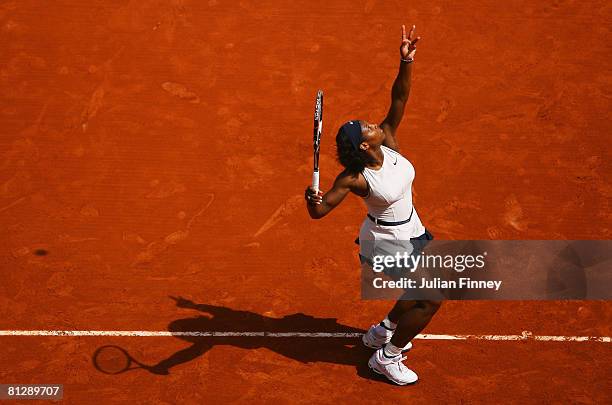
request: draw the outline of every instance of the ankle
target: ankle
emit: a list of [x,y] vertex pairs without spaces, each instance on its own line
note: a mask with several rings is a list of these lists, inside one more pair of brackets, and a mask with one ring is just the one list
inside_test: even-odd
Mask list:
[[397,324],[390,321],[388,317],[387,317],[380,322],[380,326],[392,332],[396,330]]
[[402,348],[396,346],[391,343],[388,343],[383,349],[382,353],[384,357],[388,358],[389,359],[394,358],[402,354]]

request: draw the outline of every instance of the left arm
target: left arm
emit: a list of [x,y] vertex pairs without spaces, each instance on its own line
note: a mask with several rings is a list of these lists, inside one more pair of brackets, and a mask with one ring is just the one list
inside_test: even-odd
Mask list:
[[381,129],[387,134],[386,138],[383,144],[397,151],[398,147],[395,135],[396,131],[402,119],[410,91],[412,64],[416,50],[416,44],[420,37],[413,38],[415,27],[414,25],[407,37],[405,27],[406,26],[402,25],[402,42],[400,48],[400,52],[401,60],[398,74],[393,84],[391,94],[391,105],[386,117],[380,125]]

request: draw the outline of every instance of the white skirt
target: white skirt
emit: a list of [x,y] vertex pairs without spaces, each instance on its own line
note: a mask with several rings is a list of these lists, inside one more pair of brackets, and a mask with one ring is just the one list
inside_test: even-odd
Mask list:
[[[361,226],[359,235],[360,255],[371,260],[375,255],[390,254],[407,251],[408,253],[412,252],[412,246],[409,239],[419,237],[425,233],[425,229],[415,209],[411,219],[408,223],[396,226],[388,226],[376,224],[366,216]],[[375,243],[378,241],[386,241],[383,243]],[[383,249],[385,251],[377,251]]]

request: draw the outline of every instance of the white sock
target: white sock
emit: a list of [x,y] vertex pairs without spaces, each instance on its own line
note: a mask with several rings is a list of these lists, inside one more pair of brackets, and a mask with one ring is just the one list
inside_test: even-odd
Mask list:
[[397,324],[392,322],[386,317],[381,323],[386,329],[391,330],[395,330],[397,326]]
[[393,343],[389,343],[384,347],[383,351],[383,355],[388,358],[392,358],[397,356],[401,354],[402,352],[402,348],[399,348],[392,344]]

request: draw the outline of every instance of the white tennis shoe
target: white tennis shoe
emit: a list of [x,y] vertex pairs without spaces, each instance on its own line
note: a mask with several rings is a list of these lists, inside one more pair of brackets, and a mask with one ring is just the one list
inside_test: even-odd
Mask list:
[[368,362],[368,365],[372,371],[385,377],[397,385],[405,385],[414,383],[419,379],[416,373],[408,368],[403,362],[406,358],[400,355],[388,359],[383,353],[384,349],[380,348],[371,357]]
[[[362,337],[362,341],[365,346],[370,348],[377,349],[383,347],[388,343],[389,343],[393,335],[394,331],[385,328],[379,324],[377,325],[372,325],[366,333]],[[409,351],[412,347],[412,343],[408,341],[408,344],[401,350],[404,352]]]

